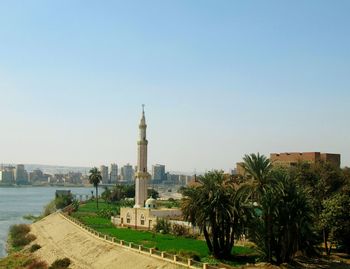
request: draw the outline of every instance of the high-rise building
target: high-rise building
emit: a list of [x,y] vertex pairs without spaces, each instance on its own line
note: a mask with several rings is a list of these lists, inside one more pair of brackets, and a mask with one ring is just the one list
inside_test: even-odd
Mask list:
[[111,164],[110,171],[110,183],[117,183],[118,173],[118,165],[114,163],[115,164]]
[[6,167],[2,167],[0,171],[0,182],[4,184],[11,184],[15,183],[15,175],[14,173],[15,167],[11,166],[4,166]]
[[157,164],[152,166],[152,179],[157,183],[161,183],[161,182],[166,180],[165,167],[165,165],[164,165]]
[[17,164],[15,170],[15,174],[14,176],[16,184],[27,184],[28,182],[28,174],[23,164]]
[[101,165],[100,168],[100,170],[102,178],[102,183],[104,184],[108,184],[109,182],[109,178],[108,167],[104,165]]
[[145,206],[145,202],[147,198],[147,192],[148,182],[150,175],[147,170],[147,150],[148,142],[146,138],[146,128],[147,128],[144,110],[143,108],[142,113],[142,117],[139,126],[139,135],[140,135],[138,143],[137,142],[138,148],[138,154],[137,170],[135,180],[135,203],[134,208],[142,208]]
[[40,182],[48,182],[49,176],[48,174],[44,174],[40,169],[36,169],[29,173],[29,180],[31,183]]
[[128,164],[124,165],[121,169],[121,179],[122,181],[126,181],[130,182],[134,180],[134,170],[132,166],[133,165]]
[[81,184],[82,182],[82,173],[80,172],[69,172],[63,177],[65,178],[65,182],[71,183],[74,184]]

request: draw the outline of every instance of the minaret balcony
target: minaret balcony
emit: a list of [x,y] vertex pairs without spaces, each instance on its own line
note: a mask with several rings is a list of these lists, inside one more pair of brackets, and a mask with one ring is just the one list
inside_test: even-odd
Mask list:
[[149,179],[151,175],[147,172],[137,172],[136,174],[136,178],[143,179]]

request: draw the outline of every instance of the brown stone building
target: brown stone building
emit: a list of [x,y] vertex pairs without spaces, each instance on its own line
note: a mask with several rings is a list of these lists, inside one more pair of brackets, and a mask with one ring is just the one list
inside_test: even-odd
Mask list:
[[270,161],[275,165],[291,166],[295,165],[299,162],[307,162],[313,164],[322,161],[330,163],[337,167],[340,167],[340,163],[341,155],[339,154],[328,153],[312,152],[287,152],[285,153],[271,153],[270,156]]
[[[318,163],[316,162],[322,161],[327,162],[332,164],[336,167],[340,167],[341,161],[341,155],[339,154],[328,153],[314,152],[288,152],[284,153],[270,153],[270,160],[273,165],[288,166],[293,166],[300,162],[307,162],[313,164]],[[242,165],[244,163],[240,162],[236,164],[236,171],[238,175],[244,175],[245,173],[244,169]]]

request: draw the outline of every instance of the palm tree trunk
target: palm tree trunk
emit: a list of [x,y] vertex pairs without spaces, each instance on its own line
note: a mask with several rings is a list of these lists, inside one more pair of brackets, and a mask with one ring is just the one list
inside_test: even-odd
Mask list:
[[96,196],[97,210],[99,208],[98,205],[98,185],[96,185]]
[[214,252],[213,251],[213,247],[212,244],[210,240],[209,234],[207,230],[205,224],[203,228],[203,233],[206,240],[207,245],[210,253]]
[[324,245],[326,254],[329,255],[328,252],[327,238],[326,234],[326,230],[324,229],[323,228],[323,233]]

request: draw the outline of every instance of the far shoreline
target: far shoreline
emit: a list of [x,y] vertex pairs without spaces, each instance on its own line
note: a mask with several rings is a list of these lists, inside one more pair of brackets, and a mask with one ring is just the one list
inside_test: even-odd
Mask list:
[[0,188],[34,188],[51,187],[61,187],[78,188],[91,188],[94,186],[90,185],[50,185],[52,184],[44,185],[1,185],[0,183]]

